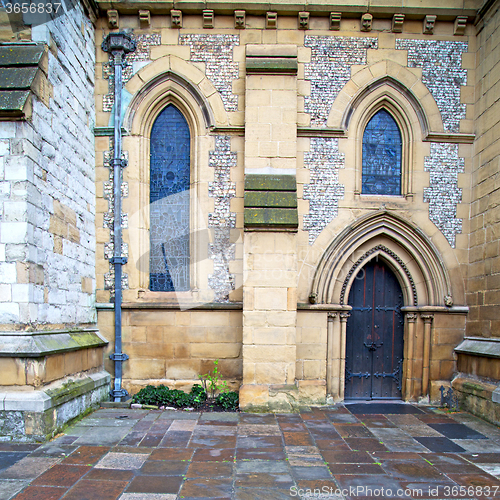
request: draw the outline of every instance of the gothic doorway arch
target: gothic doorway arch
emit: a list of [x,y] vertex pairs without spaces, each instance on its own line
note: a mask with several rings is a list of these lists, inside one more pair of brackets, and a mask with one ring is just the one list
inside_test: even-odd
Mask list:
[[402,386],[404,319],[401,309],[403,305],[403,294],[399,283],[395,275],[382,259],[374,258],[359,270],[350,289],[348,304],[352,308],[347,322],[346,333],[345,388],[344,396],[346,400],[401,399]]

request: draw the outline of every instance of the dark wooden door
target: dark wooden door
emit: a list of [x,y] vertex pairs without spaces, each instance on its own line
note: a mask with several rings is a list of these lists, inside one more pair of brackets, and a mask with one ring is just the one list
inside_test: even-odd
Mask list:
[[401,399],[401,389],[403,354],[403,317],[401,311],[403,300],[401,288],[394,274],[385,264],[374,260],[365,265],[358,273],[351,288],[348,304],[352,306],[351,314],[347,322],[346,343],[345,399]]

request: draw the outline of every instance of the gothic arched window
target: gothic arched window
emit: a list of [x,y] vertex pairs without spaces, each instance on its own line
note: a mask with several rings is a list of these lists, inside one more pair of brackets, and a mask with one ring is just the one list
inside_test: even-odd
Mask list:
[[150,140],[150,291],[181,291],[190,289],[190,243],[190,131],[186,119],[176,107],[170,104],[161,111],[153,125]]
[[362,154],[362,194],[391,195],[401,195],[402,149],[401,133],[397,123],[390,113],[382,108],[371,118],[366,127],[363,135]]

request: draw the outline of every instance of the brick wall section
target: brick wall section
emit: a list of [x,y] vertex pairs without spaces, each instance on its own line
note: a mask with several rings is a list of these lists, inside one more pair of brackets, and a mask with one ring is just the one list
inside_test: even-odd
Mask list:
[[48,79],[53,88],[48,105],[34,99],[31,122],[0,122],[0,205],[1,209],[0,246],[0,324],[29,324],[35,327],[69,324],[92,323],[95,319],[93,291],[95,286],[95,207],[93,119],[95,114],[93,95],[95,53],[94,46],[94,28],[83,12],[79,4],[67,14],[32,30],[32,40],[50,46]]
[[477,39],[476,74],[475,130],[476,136],[472,178],[471,231],[469,242],[469,262],[467,286],[467,299],[470,310],[467,323],[467,335],[500,337],[500,260],[499,253],[500,193],[498,175],[500,163],[500,62],[497,56],[500,46],[500,13],[497,11],[492,18],[486,18],[484,26]]

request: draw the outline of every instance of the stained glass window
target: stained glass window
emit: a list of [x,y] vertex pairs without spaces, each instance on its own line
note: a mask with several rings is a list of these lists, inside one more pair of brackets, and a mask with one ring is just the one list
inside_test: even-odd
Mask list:
[[190,172],[190,131],[186,120],[179,110],[172,105],[168,105],[158,116],[152,128],[150,142],[150,291],[180,291],[189,289],[189,274],[190,252],[189,244]]
[[395,120],[387,111],[382,109],[373,116],[366,127],[363,135],[362,156],[362,194],[401,195],[402,140],[399,128]]

